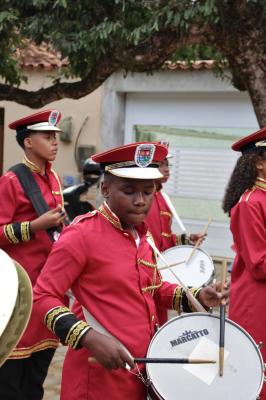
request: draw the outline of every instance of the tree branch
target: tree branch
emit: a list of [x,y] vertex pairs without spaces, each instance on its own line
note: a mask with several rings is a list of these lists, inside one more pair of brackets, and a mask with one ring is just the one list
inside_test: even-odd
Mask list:
[[75,82],[60,82],[46,88],[43,88],[36,91],[30,91],[14,87],[4,84],[0,84],[0,100],[16,101],[18,103],[33,108],[37,108],[42,107],[46,104],[66,98],[78,99],[85,96],[93,91],[97,88],[119,67],[114,63],[103,61],[88,75],[85,78]]
[[157,33],[148,41],[140,45],[125,49],[118,49],[109,56],[97,62],[93,70],[83,79],[73,82],[58,82],[46,88],[42,88],[36,91],[29,91],[8,85],[4,84],[0,84],[0,100],[15,101],[20,104],[35,108],[43,107],[46,104],[66,98],[78,99],[87,95],[100,86],[111,74],[120,69],[130,70],[136,72],[145,72],[158,69],[176,50],[186,45],[206,41],[206,35],[194,26],[191,30],[191,33],[181,39],[175,31],[168,31]]

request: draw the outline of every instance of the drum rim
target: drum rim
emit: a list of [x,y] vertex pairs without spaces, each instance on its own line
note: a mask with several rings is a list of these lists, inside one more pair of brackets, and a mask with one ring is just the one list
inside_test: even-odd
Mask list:
[[[194,249],[195,246],[191,245],[179,245],[177,246],[173,246],[169,248],[163,252],[162,251],[162,255],[163,255],[171,251],[176,248],[184,249],[185,248],[189,248]],[[203,249],[198,247],[194,250],[197,252],[198,251],[204,253],[210,260],[214,268],[214,263],[212,259],[212,258],[209,253],[208,253]]]
[[[258,390],[257,397],[260,393],[264,382],[264,373],[265,367],[261,352],[260,351],[255,341],[252,337],[245,329],[235,322],[225,317],[225,321],[236,327],[236,328],[244,333],[252,343],[254,346],[259,357],[260,363],[261,363],[262,371],[261,381]],[[194,312],[192,313],[188,313],[177,316],[169,320],[158,329],[154,336],[153,336],[148,348],[147,353],[147,358],[149,355],[149,353],[152,345],[156,337],[162,329],[171,323],[175,320],[177,320],[193,316],[201,316],[219,319],[219,316],[202,312]],[[150,379],[152,388],[156,393],[160,399],[164,400],[163,399],[160,394],[157,390],[152,381],[149,372],[149,364],[147,364],[146,369],[146,371],[148,379]]]
[[32,285],[27,273],[21,265],[14,260],[14,262],[18,276],[19,283],[16,304],[9,322],[0,338],[0,350],[3,349],[0,353],[0,368],[5,361],[10,355],[22,336],[26,328],[30,318],[32,307]]

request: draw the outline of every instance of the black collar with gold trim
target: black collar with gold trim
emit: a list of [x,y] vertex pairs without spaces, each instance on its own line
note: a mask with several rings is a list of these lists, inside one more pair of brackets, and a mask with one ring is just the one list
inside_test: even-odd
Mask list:
[[256,187],[264,191],[266,191],[266,180],[262,178],[258,177],[256,178],[255,187]]

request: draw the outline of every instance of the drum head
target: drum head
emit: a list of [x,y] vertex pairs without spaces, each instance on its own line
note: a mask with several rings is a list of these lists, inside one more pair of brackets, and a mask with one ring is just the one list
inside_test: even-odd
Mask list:
[[15,306],[10,319],[0,338],[0,366],[2,365],[18,342],[22,335],[26,327],[29,320],[32,306],[32,289],[30,280],[27,274],[24,270],[19,264],[14,261],[17,273],[18,279],[18,288]]
[[169,400],[184,399],[191,400],[197,398],[209,400],[223,400],[227,399],[242,400],[255,400],[262,388],[264,367],[261,355],[255,343],[249,334],[232,321],[226,319],[225,332],[225,352],[224,373],[222,377],[219,376],[219,318],[212,315],[200,313],[192,313],[183,315],[172,319],[159,329],[152,340],[148,352],[148,357],[189,358],[214,359],[217,364],[147,364],[147,373],[152,382],[153,388],[157,394],[159,399]]
[[10,319],[15,306],[18,290],[18,277],[16,268],[14,263],[12,259],[4,251],[0,249],[0,336],[1,336],[8,323]]
[[[175,273],[185,286],[197,287],[201,287],[202,285],[210,283],[214,274],[214,267],[212,259],[206,252],[198,248],[195,251],[193,256],[189,262],[178,265],[170,269],[163,269],[160,271],[164,281],[172,283],[178,283],[178,280],[174,275]],[[162,254],[168,265],[171,265],[179,262],[188,260],[192,252],[194,247],[189,245],[182,246],[177,246],[170,248],[164,252]],[[158,258],[157,264],[159,269],[160,269],[166,266],[162,259]],[[170,271],[174,271],[174,274]]]

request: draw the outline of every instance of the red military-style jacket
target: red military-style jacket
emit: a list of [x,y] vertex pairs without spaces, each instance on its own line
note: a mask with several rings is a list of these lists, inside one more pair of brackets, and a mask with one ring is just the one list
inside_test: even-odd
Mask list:
[[[236,322],[246,330],[252,336],[256,343],[263,342],[264,344],[261,350],[263,358],[266,363],[266,316],[265,312],[266,294],[266,181],[261,179],[257,179],[255,186],[243,194],[240,200],[231,210],[231,229],[234,241],[234,247],[236,254],[232,270],[232,275],[230,293],[229,318]],[[266,399],[266,387],[259,398]]]
[[[184,244],[188,242],[186,235],[176,235],[172,233],[172,213],[163,195],[160,190],[155,193],[152,205],[145,220],[149,230],[154,240],[156,246],[160,252],[162,252],[173,246]],[[166,309],[159,307],[158,311],[159,325],[163,325],[168,319],[168,314]]]
[[157,191],[154,196],[153,200],[152,205],[147,216],[145,220],[152,235],[156,246],[161,252],[169,248],[177,245],[177,239],[176,235],[172,233],[171,227],[172,223],[172,214],[161,192],[162,191]]
[[[88,363],[89,352],[85,349],[78,349],[80,341],[89,328],[85,322],[80,320],[81,314],[76,316],[64,306],[64,294],[70,287],[78,302],[112,335],[118,339],[136,358],[145,356],[158,322],[155,306],[159,304],[166,308],[180,309],[180,303],[184,303],[184,295],[182,289],[173,284],[163,282],[156,266],[156,260],[151,247],[147,240],[149,235],[144,223],[136,228],[140,239],[138,247],[131,233],[123,230],[119,220],[111,211],[105,203],[100,209],[79,217],[66,229],[55,244],[35,287],[35,299],[40,318],[44,318],[48,327],[60,337],[62,341],[77,350],[70,349],[67,354],[63,371],[61,400],[85,399],[90,400],[101,399],[118,400],[122,399],[141,400],[146,399],[146,388],[136,376],[125,370],[108,371],[97,363]],[[197,290],[191,290],[195,294]]]
[[[0,178],[0,197],[1,201],[0,214],[0,247],[12,258],[22,265],[27,272],[33,286],[50,252],[52,246],[52,242],[46,231],[40,231],[31,236],[28,222],[37,218],[36,213],[30,201],[26,196],[17,177],[13,172],[9,171]],[[50,347],[57,347],[58,341],[36,317],[34,308],[33,307],[31,318],[27,328],[15,350],[11,353],[10,358],[24,358],[30,356],[32,352],[44,349]],[[25,158],[24,162],[30,169],[37,183],[46,202],[51,209],[63,203],[62,191],[60,181],[58,175],[51,168],[51,164],[47,162],[46,173],[45,177],[38,173],[37,167]]]
[[156,246],[161,253],[169,248],[177,245],[188,244],[189,240],[185,234],[181,235],[177,235],[172,232],[172,213],[160,189],[155,193],[152,205],[145,220],[145,221],[148,226],[149,230],[153,237]]

